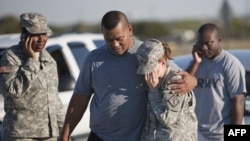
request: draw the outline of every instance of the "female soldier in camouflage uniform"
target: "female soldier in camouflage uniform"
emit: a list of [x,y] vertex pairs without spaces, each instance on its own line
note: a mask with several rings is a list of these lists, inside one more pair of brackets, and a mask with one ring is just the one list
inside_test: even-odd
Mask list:
[[195,99],[194,95],[192,91],[186,94],[182,95],[174,94],[173,91],[168,90],[168,81],[172,79],[181,79],[181,77],[175,75],[175,73],[167,63],[167,59],[171,59],[170,56],[170,49],[167,44],[164,44],[159,41],[155,39],[149,39],[142,44],[137,51],[136,56],[138,60],[139,64],[137,71],[138,74],[145,74],[145,79],[149,88],[148,98],[149,98],[147,109],[147,117],[141,140],[144,141],[197,141],[197,121],[196,116],[194,112],[195,103]]
[[7,49],[0,62],[0,66],[5,66],[5,70],[4,73],[0,73],[0,92],[4,98],[5,115],[3,121],[3,126],[2,131],[3,141],[56,141],[60,130],[62,129],[64,118],[64,113],[63,106],[58,94],[58,79],[56,63],[50,55],[44,48],[48,38],[47,33],[51,32],[50,28],[47,25],[47,21],[45,17],[37,13],[25,13],[20,16],[22,32],[21,35],[21,40],[18,44]]

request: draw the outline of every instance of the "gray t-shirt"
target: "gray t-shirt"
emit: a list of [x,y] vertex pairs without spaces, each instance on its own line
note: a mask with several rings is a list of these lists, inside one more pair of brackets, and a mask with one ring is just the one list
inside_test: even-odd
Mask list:
[[84,94],[85,95],[89,95],[93,94],[93,96],[90,107],[90,127],[92,131],[105,141],[138,141],[141,130],[143,126],[146,113],[147,93],[146,88],[146,84],[142,75],[137,75],[136,70],[138,65],[135,53],[137,49],[142,42],[135,39],[135,43],[124,55],[120,56],[113,55],[110,51],[106,46],[99,48],[91,52],[86,59],[82,69],[75,88],[75,92]]
[[[136,72],[138,64],[135,54],[138,48],[143,43],[136,39],[134,44],[124,55],[120,56],[113,55],[110,51],[107,46],[91,51],[86,59],[77,81],[75,89],[75,93],[80,93],[86,95],[93,95],[90,106],[90,129],[105,141],[138,141],[143,128],[146,115],[147,95],[147,89],[143,74],[139,76]],[[170,62],[171,66],[176,68],[173,62]]]
[[194,91],[196,98],[197,103],[196,104],[196,112],[198,120],[198,129],[206,138],[211,139],[219,139],[223,138],[223,125],[227,124],[231,124],[232,120],[232,99],[239,94],[246,93],[245,76],[245,70],[243,66],[237,58],[227,52],[223,50],[220,55],[213,59],[214,60],[209,60],[204,58],[197,71],[196,76],[198,80],[198,84]]

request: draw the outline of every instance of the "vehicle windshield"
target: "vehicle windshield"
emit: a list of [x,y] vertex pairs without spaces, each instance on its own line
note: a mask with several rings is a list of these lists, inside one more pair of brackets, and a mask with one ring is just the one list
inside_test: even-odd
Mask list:
[[[81,42],[72,42],[67,44],[69,45],[71,51],[74,56],[80,70],[81,66],[82,68],[83,61],[84,61],[86,57],[89,52],[89,50],[87,49],[85,44]],[[96,46],[98,48],[104,45],[105,43],[105,41],[103,40],[93,40],[93,42]]]

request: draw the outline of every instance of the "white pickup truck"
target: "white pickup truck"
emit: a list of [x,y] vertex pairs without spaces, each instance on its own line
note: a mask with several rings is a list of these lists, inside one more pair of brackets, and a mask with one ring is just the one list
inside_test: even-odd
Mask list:
[[[74,86],[82,64],[84,59],[88,53],[92,50],[105,44],[105,41],[102,34],[98,33],[73,33],[71,34],[65,34],[60,36],[54,37],[50,37],[46,45],[46,48],[48,51],[56,61],[58,70],[59,78],[59,94],[62,101],[65,107],[66,112],[71,97],[73,93]],[[74,130],[72,134],[72,141],[75,138],[79,138],[87,136],[90,130],[89,127],[89,109],[87,109],[81,121]],[[1,51],[14,44],[16,44],[19,42],[20,34],[9,34],[7,35],[0,35],[0,58],[1,56]],[[0,125],[1,127],[4,114],[3,103],[3,98],[4,97],[0,96]],[[1,134],[1,129],[0,132]]]

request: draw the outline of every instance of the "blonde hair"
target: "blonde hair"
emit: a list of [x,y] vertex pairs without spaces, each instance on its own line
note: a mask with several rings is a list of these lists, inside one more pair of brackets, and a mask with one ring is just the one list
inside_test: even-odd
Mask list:
[[167,43],[163,43],[162,41],[162,45],[164,49],[164,54],[163,55],[159,60],[160,62],[163,58],[165,60],[169,59],[172,60],[171,56],[170,58],[171,52],[171,50],[168,44]]

